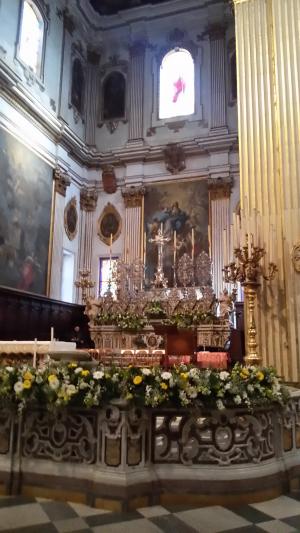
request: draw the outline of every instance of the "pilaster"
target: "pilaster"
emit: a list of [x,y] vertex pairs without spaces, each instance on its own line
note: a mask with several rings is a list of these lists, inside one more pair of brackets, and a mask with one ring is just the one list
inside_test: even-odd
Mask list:
[[143,249],[142,251],[143,223],[144,197],[146,190],[144,186],[136,187],[133,186],[122,189],[122,194],[125,205],[125,228],[124,251],[124,258],[125,262],[130,262],[142,257]]
[[96,52],[92,50],[88,50],[87,55],[86,82],[86,93],[85,116],[85,140],[87,145],[94,146],[95,144],[95,136],[97,116],[97,94],[98,72],[98,67],[100,59],[100,55]]
[[[80,210],[81,218],[80,233],[79,256],[79,266],[78,270],[82,270],[86,269],[91,271],[92,257],[92,245],[94,233],[93,230],[94,213],[97,205],[98,193],[95,188],[91,188],[83,187],[80,192]],[[78,303],[79,297],[79,292],[76,288],[76,300]]]
[[226,89],[225,66],[225,27],[220,24],[216,24],[209,27],[208,31],[210,42],[211,68],[211,121],[210,130],[212,134],[221,133],[228,133],[226,114]]
[[130,88],[130,104],[129,127],[129,142],[142,142],[143,138],[143,114],[144,92],[144,71],[145,55],[146,43],[143,41],[135,41],[130,48],[130,63],[131,67]]

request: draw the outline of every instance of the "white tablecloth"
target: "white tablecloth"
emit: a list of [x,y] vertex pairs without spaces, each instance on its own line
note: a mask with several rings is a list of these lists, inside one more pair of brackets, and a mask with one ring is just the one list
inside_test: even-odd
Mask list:
[[37,341],[35,344],[35,341],[0,341],[0,353],[12,354],[23,353],[28,353],[47,354],[51,351],[71,351],[76,350],[76,343],[72,342],[54,341]]

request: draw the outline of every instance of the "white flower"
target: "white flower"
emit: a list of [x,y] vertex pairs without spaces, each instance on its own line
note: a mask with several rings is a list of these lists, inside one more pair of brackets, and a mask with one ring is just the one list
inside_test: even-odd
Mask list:
[[198,373],[199,373],[197,368],[191,368],[189,371],[189,376],[192,378],[194,378],[198,377]]
[[172,376],[173,375],[169,372],[166,371],[161,374],[161,378],[165,380],[169,380]]
[[89,387],[89,384],[83,381],[81,381],[79,387],[81,390],[85,389]]
[[23,389],[23,383],[19,381],[17,381],[14,385],[14,389],[16,393],[17,394],[21,393]]
[[188,396],[193,399],[197,398],[198,392],[197,394],[197,390],[193,387],[190,387],[187,392],[188,392]]
[[111,379],[113,383],[114,381],[114,383],[118,382],[119,378],[119,375],[118,374],[114,374]]
[[76,389],[75,385],[71,384],[67,386],[66,390],[66,394],[69,396],[70,396],[76,393]]
[[151,374],[151,370],[148,368],[142,368],[141,371],[143,375],[148,376]]
[[75,375],[76,374],[80,373],[83,369],[82,367],[77,367],[74,371]]
[[226,391],[227,390],[231,389],[231,383],[229,382],[230,383],[226,383],[224,387]]
[[240,395],[236,395],[234,398],[234,402],[238,405],[242,403],[242,399],[241,399]]
[[6,371],[10,373],[14,371],[14,368],[11,366],[6,366],[5,369],[6,367]]
[[249,384],[248,383],[247,388],[250,393],[254,391],[254,388],[252,384]]
[[216,402],[217,408],[218,410],[222,410],[226,408],[225,407],[222,401],[223,400],[218,399]]
[[102,379],[104,376],[104,372],[102,371],[95,371],[93,374],[93,378],[97,380],[100,379]]
[[230,374],[226,371],[221,371],[219,375],[220,379],[223,381],[224,381],[228,378]]

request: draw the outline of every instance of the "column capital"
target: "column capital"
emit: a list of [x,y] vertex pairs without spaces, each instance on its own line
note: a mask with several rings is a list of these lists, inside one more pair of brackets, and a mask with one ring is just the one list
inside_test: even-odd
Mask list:
[[230,176],[226,177],[210,178],[207,179],[208,189],[210,196],[210,200],[215,200],[221,198],[228,198],[230,197],[233,184],[233,178]]
[[80,191],[80,208],[82,211],[91,212],[95,211],[97,203],[98,193],[96,189],[95,188],[91,189],[87,188],[88,187],[83,187]]
[[53,178],[55,182],[55,191],[65,197],[66,195],[66,190],[69,185],[70,185],[71,181],[71,180],[68,174],[62,167],[58,166],[56,166],[53,170]]
[[221,40],[225,38],[226,27],[224,24],[220,23],[215,23],[208,25],[206,33],[208,34],[210,41]]
[[129,45],[129,49],[130,51],[131,57],[134,57],[143,56],[144,54],[148,43],[146,39],[136,39]]
[[93,49],[89,48],[88,47],[87,54],[87,61],[91,66],[95,66],[95,67],[99,65],[101,54],[97,51]]
[[146,188],[143,186],[129,186],[131,187],[126,187],[122,189],[122,195],[124,199],[125,207],[127,208],[134,207],[138,207],[142,205],[142,199],[146,193]]

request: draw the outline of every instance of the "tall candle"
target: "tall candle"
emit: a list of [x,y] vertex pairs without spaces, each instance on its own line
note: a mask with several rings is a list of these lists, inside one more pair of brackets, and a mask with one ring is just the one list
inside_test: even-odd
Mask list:
[[147,244],[145,243],[147,243],[146,236],[146,232],[144,232],[144,246],[143,259],[144,267],[146,263],[146,248]]
[[161,221],[160,230],[161,234],[163,234],[163,224]]
[[54,340],[54,327],[51,327],[50,333],[51,331],[50,339],[52,343]]
[[192,260],[194,260],[194,243],[195,245],[194,240],[194,229],[192,226]]
[[[37,359],[37,338],[34,339],[34,344],[33,361],[33,365],[34,369],[36,367]],[[53,329],[52,327],[51,329]]]
[[173,245],[174,247],[173,253],[174,257],[174,264],[175,266],[176,258],[176,247],[177,241],[176,230],[175,230],[173,235],[174,241]]

